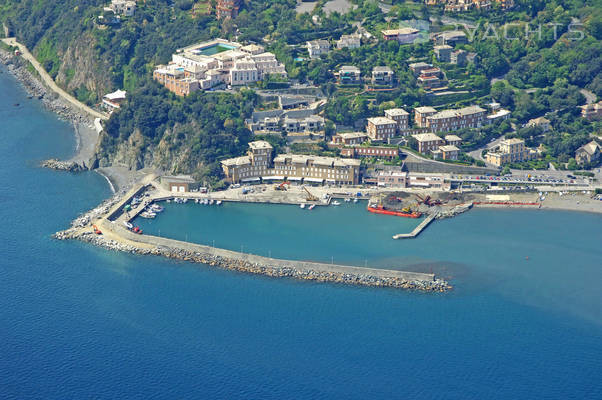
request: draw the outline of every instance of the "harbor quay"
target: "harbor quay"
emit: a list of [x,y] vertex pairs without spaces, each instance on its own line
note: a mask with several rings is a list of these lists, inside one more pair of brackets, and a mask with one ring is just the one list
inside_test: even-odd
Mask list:
[[337,206],[342,201],[368,201],[368,211],[391,215],[385,218],[398,218],[402,216],[425,217],[412,232],[394,235],[393,239],[415,238],[435,220],[453,217],[475,207],[566,208],[576,204],[588,211],[602,212],[602,201],[584,191],[563,192],[556,188],[549,188],[550,192],[532,191],[512,193],[500,191],[433,190],[414,188],[399,188],[361,187],[357,185],[339,186],[307,186],[297,183],[260,184],[244,186],[233,185],[227,190],[208,192],[203,188],[191,189],[189,179],[180,177],[167,179],[150,173],[124,193],[117,195],[74,220],[70,228],[56,233],[54,237],[61,240],[76,239],[113,250],[145,255],[154,255],[248,273],[313,281],[443,292],[451,289],[451,285],[433,274],[400,271],[393,269],[384,269],[279,259],[244,253],[150,235],[135,229],[135,219],[155,204],[165,201],[178,203],[190,201],[206,204],[219,204],[223,202],[239,202],[300,205],[303,209],[308,204],[310,210],[315,206]]
[[73,221],[70,229],[55,233],[54,238],[61,240],[76,239],[109,249],[143,255],[155,255],[247,273],[259,274],[274,277],[283,277],[320,282],[340,283],[367,286],[396,288],[436,292],[444,292],[453,288],[447,281],[437,278],[434,274],[342,265],[290,260],[277,259],[223,249],[133,232],[125,226],[141,211],[124,211],[126,204],[130,203],[134,197],[143,196],[145,206],[158,200],[171,198],[175,196],[160,187],[154,176],[148,176],[122,196],[115,196],[104,203]]

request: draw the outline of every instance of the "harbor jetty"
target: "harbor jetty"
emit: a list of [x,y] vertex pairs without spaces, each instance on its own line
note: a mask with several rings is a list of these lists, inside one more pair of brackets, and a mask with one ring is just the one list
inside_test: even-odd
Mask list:
[[436,215],[435,214],[431,214],[426,217],[412,232],[403,234],[397,234],[393,236],[393,239],[399,240],[398,239],[414,238],[418,236],[436,217]]
[[[53,236],[60,240],[76,239],[109,249],[143,255],[154,255],[247,273],[259,274],[274,277],[283,277],[320,282],[340,283],[365,286],[397,288],[435,292],[444,292],[451,289],[450,284],[431,273],[408,272],[391,269],[382,269],[291,260],[276,259],[144,234],[137,234],[126,228],[126,224],[148,205],[157,200],[166,198],[166,193],[160,189],[153,176],[149,176],[121,196],[117,195],[72,222],[71,228],[57,233]],[[144,201],[138,208],[126,210],[126,206],[135,196],[144,196]]]

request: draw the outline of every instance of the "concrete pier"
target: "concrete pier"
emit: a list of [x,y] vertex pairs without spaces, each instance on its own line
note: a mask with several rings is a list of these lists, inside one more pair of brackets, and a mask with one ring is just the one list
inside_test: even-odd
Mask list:
[[430,215],[424,219],[412,232],[404,234],[397,234],[393,236],[393,239],[399,239],[414,238],[418,236],[436,217],[436,215]]

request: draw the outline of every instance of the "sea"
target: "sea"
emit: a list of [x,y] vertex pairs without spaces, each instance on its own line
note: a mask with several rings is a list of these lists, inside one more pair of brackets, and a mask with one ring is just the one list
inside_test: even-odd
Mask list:
[[308,282],[252,275],[155,257],[113,252],[75,241],[55,241],[50,235],[69,226],[70,221],[112,194],[106,179],[94,172],[66,173],[39,168],[40,161],[51,157],[68,158],[76,148],[72,126],[44,109],[37,99],[29,99],[18,83],[0,66],[0,235],[0,398],[5,399],[591,399],[602,399],[602,217],[596,214],[537,210],[474,210],[452,219],[435,222],[416,239],[396,242],[391,235],[410,231],[418,221],[368,214],[363,203],[302,210],[297,206],[246,204],[225,204],[219,207],[195,204],[171,205],[155,220],[136,221],[149,233],[259,254],[337,263],[435,272],[455,286],[451,293],[431,293]]

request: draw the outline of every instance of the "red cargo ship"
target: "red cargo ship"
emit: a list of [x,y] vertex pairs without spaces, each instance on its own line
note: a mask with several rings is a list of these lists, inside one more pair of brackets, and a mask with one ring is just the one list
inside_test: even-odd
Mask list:
[[383,206],[380,205],[375,207],[371,206],[368,206],[367,209],[370,212],[378,214],[390,215],[411,218],[420,218],[423,214],[419,212],[413,212],[394,211],[385,209]]

